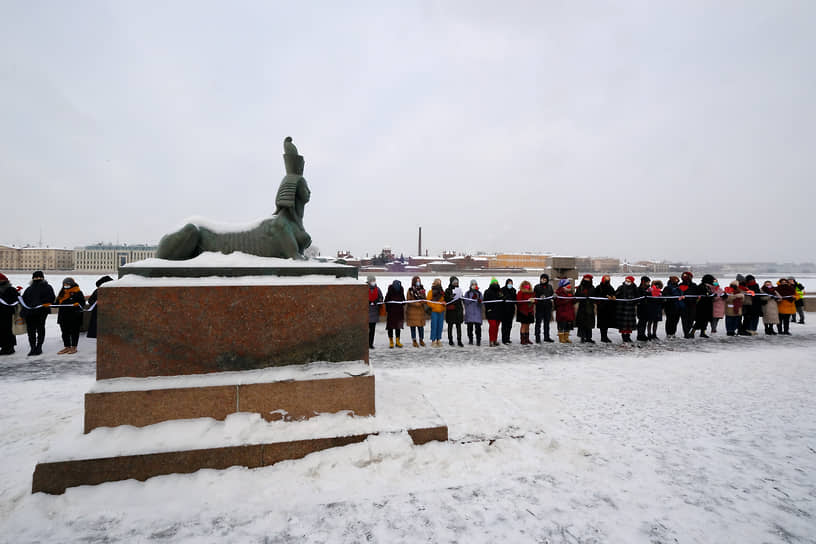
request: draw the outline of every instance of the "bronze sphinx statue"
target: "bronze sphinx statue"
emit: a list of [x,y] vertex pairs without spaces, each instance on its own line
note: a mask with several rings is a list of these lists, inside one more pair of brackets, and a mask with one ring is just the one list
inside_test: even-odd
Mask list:
[[286,173],[280,184],[276,198],[276,209],[273,216],[264,220],[253,229],[239,232],[217,232],[208,228],[189,223],[179,230],[163,236],[159,243],[156,256],[163,259],[176,260],[190,259],[204,252],[214,252],[231,253],[237,251],[264,257],[295,258],[304,258],[303,253],[311,244],[311,238],[303,226],[303,220],[305,205],[310,199],[310,191],[303,175],[304,165],[304,158],[299,154],[290,136],[284,140],[284,161]]

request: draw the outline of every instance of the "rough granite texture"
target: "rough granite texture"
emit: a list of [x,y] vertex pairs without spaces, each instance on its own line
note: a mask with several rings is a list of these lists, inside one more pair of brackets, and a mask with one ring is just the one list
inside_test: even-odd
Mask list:
[[99,325],[97,345],[97,379],[180,375],[245,370],[322,361],[332,362],[362,360],[368,362],[367,323],[368,319],[366,285],[330,285],[135,287],[109,287],[98,290]]
[[220,386],[91,393],[85,394],[85,410],[84,429],[86,434],[98,427],[114,427],[120,425],[129,425],[140,427],[168,420],[208,417],[223,421],[230,414],[238,412],[258,413],[268,421],[284,419],[288,421],[306,419],[321,413],[353,412],[356,416],[370,416],[375,414],[375,376],[364,376],[329,379],[293,380],[278,382]]

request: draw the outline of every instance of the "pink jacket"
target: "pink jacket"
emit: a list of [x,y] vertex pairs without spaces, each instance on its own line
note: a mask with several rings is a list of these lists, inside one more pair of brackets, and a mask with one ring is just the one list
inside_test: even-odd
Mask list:
[[713,311],[712,318],[723,318],[725,314],[725,300],[721,296],[725,293],[721,286],[711,286],[713,295],[715,295],[712,302],[712,307]]

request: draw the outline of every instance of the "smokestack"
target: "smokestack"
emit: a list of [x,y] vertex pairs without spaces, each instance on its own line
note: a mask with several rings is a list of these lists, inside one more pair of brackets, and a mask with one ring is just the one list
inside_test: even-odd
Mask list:
[[422,255],[422,230],[421,225],[418,230],[418,250],[417,255],[420,256]]

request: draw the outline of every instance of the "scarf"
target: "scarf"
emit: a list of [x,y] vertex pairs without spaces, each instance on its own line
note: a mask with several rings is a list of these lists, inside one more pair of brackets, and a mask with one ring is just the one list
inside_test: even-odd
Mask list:
[[368,299],[370,303],[377,302],[379,297],[379,294],[377,286],[373,287],[373,288],[369,286],[368,297]]
[[57,301],[58,304],[62,304],[65,301],[71,298],[72,295],[80,291],[79,286],[75,286],[67,290],[62,289],[58,298]]
[[413,299],[417,300],[426,298],[426,292],[424,288],[420,285],[420,287],[416,287],[412,285],[409,289]]

